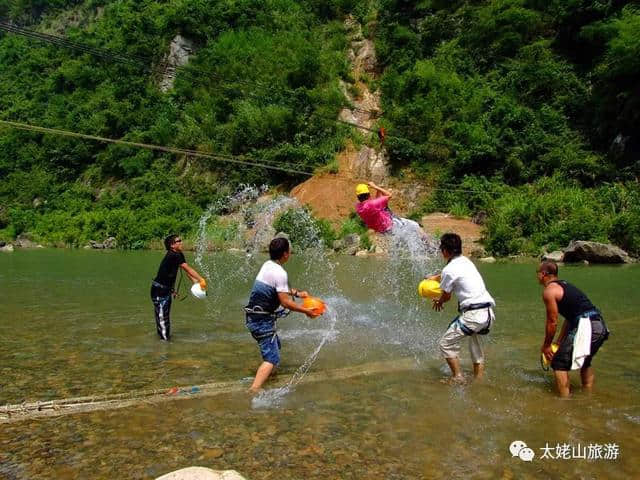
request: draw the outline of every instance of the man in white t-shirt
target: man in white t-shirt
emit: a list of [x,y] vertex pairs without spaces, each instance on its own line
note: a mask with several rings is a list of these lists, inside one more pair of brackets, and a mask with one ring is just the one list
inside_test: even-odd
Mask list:
[[449,301],[454,293],[458,301],[458,310],[460,314],[453,320],[439,342],[439,347],[451,370],[452,374],[450,381],[461,384],[464,380],[459,361],[460,342],[465,337],[469,337],[469,347],[472,360],[475,378],[482,378],[484,370],[484,356],[479,335],[487,335],[495,317],[494,313],[495,301],[486,289],[484,282],[476,267],[469,259],[462,255],[462,243],[460,237],[453,233],[446,233],[441,237],[440,250],[447,263],[440,274],[427,278],[439,281],[442,292],[441,296],[433,301],[433,308],[437,311],[441,311],[445,302]]
[[296,304],[293,298],[297,297],[304,298],[308,296],[308,292],[295,289],[289,289],[287,273],[282,266],[289,258],[291,253],[289,243],[286,238],[278,237],[271,241],[269,247],[270,259],[263,264],[255,280],[250,296],[248,304],[245,308],[246,316],[246,326],[259,346],[263,361],[258,370],[249,391],[256,393],[271,374],[280,361],[280,352],[281,344],[276,331],[276,321],[280,313],[286,309],[303,313],[312,319],[320,314]]

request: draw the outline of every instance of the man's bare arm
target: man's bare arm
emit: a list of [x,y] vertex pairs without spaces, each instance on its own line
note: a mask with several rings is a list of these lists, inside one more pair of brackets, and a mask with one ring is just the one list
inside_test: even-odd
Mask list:
[[205,279],[199,275],[196,271],[185,262],[179,266],[185,271],[192,281],[193,282],[201,282]]
[[376,184],[372,182],[368,182],[369,186],[377,191],[377,197],[381,194],[390,198],[392,197],[392,192],[376,185]]
[[290,298],[290,293],[286,292],[278,292],[278,297],[282,306],[292,311],[303,313],[309,317],[314,318],[320,315],[316,313],[313,310],[305,308],[298,304]]
[[557,329],[558,315],[557,299],[553,288],[546,287],[543,293],[543,301],[545,305],[546,312],[545,333],[545,338],[543,344],[543,348],[549,348],[551,345]]

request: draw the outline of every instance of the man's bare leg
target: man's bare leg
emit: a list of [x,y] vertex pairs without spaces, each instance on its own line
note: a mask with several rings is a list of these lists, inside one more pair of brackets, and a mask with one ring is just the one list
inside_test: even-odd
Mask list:
[[582,368],[580,372],[581,374],[582,387],[583,391],[590,393],[592,390],[595,378],[594,370],[591,366],[586,368]]
[[455,357],[450,358],[446,358],[447,363],[451,369],[452,375],[450,381],[457,383],[462,383],[464,380],[460,366],[459,358]]
[[484,363],[474,363],[473,366],[474,376],[476,380],[480,380],[483,378],[484,372]]
[[556,382],[558,393],[561,398],[569,397],[570,393],[570,386],[569,373],[568,371],[554,370],[554,374]]
[[256,375],[252,384],[249,391],[253,393],[257,393],[268,378],[272,372],[275,366],[272,363],[264,361],[259,367],[256,373]]

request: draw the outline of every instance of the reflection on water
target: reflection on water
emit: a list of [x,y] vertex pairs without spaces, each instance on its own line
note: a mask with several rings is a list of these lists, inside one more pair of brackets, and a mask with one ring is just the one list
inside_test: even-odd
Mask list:
[[[416,370],[313,383],[300,382],[292,392],[263,408],[254,409],[248,395],[232,394],[2,425],[0,429],[0,478],[150,478],[188,465],[237,470],[250,479],[351,478],[409,479],[414,478],[639,478],[640,469],[632,459],[640,447],[638,439],[640,372],[635,331],[640,300],[634,289],[640,278],[639,267],[574,267],[561,269],[561,274],[582,287],[603,311],[613,335],[595,359],[596,391],[591,397],[578,393],[565,402],[552,396],[552,376],[539,368],[538,353],[543,335],[544,311],[532,264],[479,266],[498,304],[496,325],[488,339],[487,381],[460,388],[440,385],[443,364],[437,356],[436,341],[455,312],[450,308],[438,315],[416,296],[417,274],[405,269],[400,282],[389,282],[387,260],[333,257],[332,285],[296,254],[287,266],[292,283],[307,288],[328,302],[336,324],[330,336],[332,318],[308,319],[295,313],[280,322],[283,350],[282,373],[293,374],[327,338],[311,368],[315,372],[358,364],[414,357]],[[237,380],[252,376],[259,361],[257,346],[245,330],[242,309],[257,269],[245,278],[231,277],[219,295],[207,297],[219,313],[210,313],[209,304],[191,299],[176,303],[173,310],[174,342],[158,342],[147,288],[163,253],[44,251],[18,252],[0,257],[0,404]],[[540,460],[544,444],[615,443],[621,448],[618,460]],[[512,457],[507,448],[513,440],[524,440],[537,454],[530,464]],[[222,279],[238,257],[222,255],[214,263]],[[467,352],[463,350],[463,367],[470,368]]]

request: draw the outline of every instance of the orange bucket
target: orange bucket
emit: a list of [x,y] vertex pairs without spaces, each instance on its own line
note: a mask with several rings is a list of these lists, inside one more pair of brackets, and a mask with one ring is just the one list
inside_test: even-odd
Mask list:
[[311,310],[318,314],[323,314],[326,310],[326,306],[323,301],[317,298],[309,296],[303,299],[303,304],[302,302],[303,307]]

